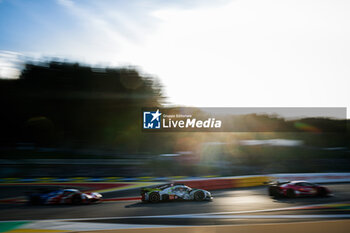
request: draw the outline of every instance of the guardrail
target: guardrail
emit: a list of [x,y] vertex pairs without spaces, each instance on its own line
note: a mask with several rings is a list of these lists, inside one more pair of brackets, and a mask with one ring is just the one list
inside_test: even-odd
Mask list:
[[319,183],[323,183],[346,182],[350,182],[350,173],[296,173],[286,174],[280,173],[282,174],[273,174],[269,175],[271,178],[282,182],[284,181],[295,180],[303,180],[311,182]]
[[78,183],[91,182],[170,182],[185,179],[189,180],[194,179],[208,179],[219,176],[210,176],[196,177],[182,176],[160,177],[143,176],[141,177],[70,177],[66,178],[54,177],[50,177],[28,178],[22,178],[14,177],[0,178],[0,183],[63,183],[67,182],[71,183],[74,182]]
[[212,176],[198,177],[175,176],[169,177],[101,177],[97,178],[89,177],[82,177],[60,178],[51,177],[31,178],[0,178],[0,183],[67,183],[65,182],[74,183],[116,182],[174,182],[183,183],[191,187],[209,190],[213,190],[233,188],[259,186],[263,185],[272,180],[284,181],[293,180],[305,180],[310,182],[321,183],[350,182],[350,173],[294,173],[290,174],[274,174],[250,176],[243,176],[221,177]]
[[230,188],[249,187],[265,185],[268,181],[281,181],[279,182],[294,180],[303,180],[315,183],[329,183],[350,182],[350,173],[293,173],[289,174],[272,174],[256,176],[243,176],[225,177],[206,179],[182,180],[178,181],[194,188],[199,188],[208,190],[225,189]]
[[246,187],[259,186],[263,185],[270,180],[270,177],[261,175],[262,176],[248,176],[228,177],[212,178],[206,179],[184,180],[180,180],[177,182],[182,183],[183,183],[191,187],[196,188],[211,190],[226,189],[231,188]]

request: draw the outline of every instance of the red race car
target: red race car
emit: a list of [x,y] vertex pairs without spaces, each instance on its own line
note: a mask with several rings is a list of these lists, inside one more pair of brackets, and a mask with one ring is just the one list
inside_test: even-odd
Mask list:
[[332,193],[326,187],[305,181],[291,181],[287,182],[283,182],[281,183],[279,182],[270,184],[268,188],[268,192],[270,196],[277,197],[288,197],[290,198],[302,196],[320,196],[322,197],[330,195]]

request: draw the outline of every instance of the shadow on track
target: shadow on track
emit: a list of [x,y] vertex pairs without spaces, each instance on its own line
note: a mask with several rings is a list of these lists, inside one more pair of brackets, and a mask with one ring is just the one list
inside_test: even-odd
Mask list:
[[160,207],[170,207],[168,206],[178,207],[179,205],[183,206],[184,204],[199,205],[207,204],[212,202],[212,200],[210,201],[202,201],[184,200],[173,200],[171,201],[164,201],[156,203],[144,202],[139,202],[127,205],[125,205],[125,208],[134,208],[151,207],[155,206]]

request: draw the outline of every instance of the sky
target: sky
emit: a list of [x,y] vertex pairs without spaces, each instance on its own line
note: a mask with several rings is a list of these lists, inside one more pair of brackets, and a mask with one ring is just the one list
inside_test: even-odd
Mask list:
[[153,0],[80,0],[0,0],[0,75],[4,78],[12,78],[19,74],[18,63],[24,58],[41,59],[53,57],[86,63],[98,66],[136,66],[143,73],[156,77],[162,84],[169,103],[179,105],[202,107],[347,107],[349,117],[350,101],[349,87],[350,81],[350,1],[344,0],[221,0],[217,1],[201,0],[175,0],[171,1]]

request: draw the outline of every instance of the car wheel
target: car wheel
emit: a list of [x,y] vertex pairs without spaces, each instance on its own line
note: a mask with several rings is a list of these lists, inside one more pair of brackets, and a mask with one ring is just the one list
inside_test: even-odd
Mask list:
[[319,188],[317,194],[319,196],[323,197],[327,196],[327,192],[325,188]]
[[269,196],[274,196],[272,197],[278,196],[277,188],[275,187],[269,187],[268,192]]
[[29,204],[33,205],[37,205],[41,204],[41,200],[40,197],[34,196],[35,197],[30,197]]
[[149,201],[153,203],[159,202],[160,201],[160,197],[159,193],[152,192],[149,196]]
[[274,192],[272,187],[269,187],[268,190],[268,195],[270,196],[274,196]]
[[204,192],[202,191],[198,191],[194,193],[194,200],[199,201],[200,201],[204,200],[205,196]]
[[276,198],[280,197],[280,195],[277,190],[277,188],[273,187],[269,187],[268,192],[269,196],[274,197],[272,198]]
[[286,196],[289,198],[293,198],[297,195],[295,195],[295,191],[292,189],[288,189],[290,190],[287,190]]
[[74,195],[72,198],[72,204],[77,205],[82,203],[82,199],[80,195]]

